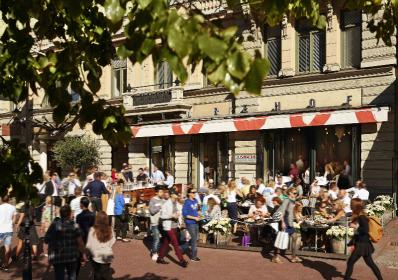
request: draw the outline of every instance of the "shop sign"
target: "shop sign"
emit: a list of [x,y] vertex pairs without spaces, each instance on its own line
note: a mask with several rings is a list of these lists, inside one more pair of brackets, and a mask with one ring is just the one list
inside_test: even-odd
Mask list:
[[253,164],[256,164],[257,161],[256,154],[236,154],[235,157],[235,163]]
[[162,146],[153,146],[152,149],[152,153],[161,153],[162,151]]

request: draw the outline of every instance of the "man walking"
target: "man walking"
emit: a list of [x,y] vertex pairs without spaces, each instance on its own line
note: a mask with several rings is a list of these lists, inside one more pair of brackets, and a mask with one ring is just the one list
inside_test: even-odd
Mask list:
[[59,185],[57,184],[58,178],[58,177],[57,173],[53,172],[51,173],[50,174],[50,179],[49,181],[45,183],[45,186],[44,191],[45,197],[50,196],[53,198],[53,203],[54,205],[59,207],[62,205],[62,201],[60,196],[59,195]]
[[94,181],[89,182],[87,185],[83,190],[83,191],[86,196],[88,195],[91,199],[91,200],[93,211],[101,211],[102,209],[102,205],[101,198],[102,194],[109,194],[109,192],[106,188],[105,184],[101,181],[101,173],[97,171],[94,175]]
[[197,262],[201,260],[197,256],[197,244],[199,229],[198,223],[201,219],[198,210],[198,202],[195,198],[197,192],[195,188],[188,189],[188,199],[185,200],[182,211],[183,217],[184,217],[186,226],[191,238],[188,243],[182,244],[184,245],[180,247],[184,250],[187,249],[188,245],[191,247],[191,261]]
[[149,205],[150,219],[152,238],[152,246],[151,250],[152,260],[157,262],[159,249],[160,241],[159,221],[160,217],[160,211],[164,202],[163,197],[163,189],[161,186],[157,186],[156,185],[155,190],[156,195],[151,199]]
[[82,238],[85,244],[87,243],[87,239],[90,228],[94,225],[95,221],[95,214],[88,209],[90,202],[88,198],[83,196],[80,200],[80,207],[82,211],[76,217],[76,222],[79,227],[81,231]]
[[76,220],[77,215],[79,215],[82,211],[81,205],[82,193],[82,188],[80,187],[76,187],[74,192],[75,194],[75,198],[70,202],[70,206],[72,211],[72,217],[73,215],[75,222]]
[[69,205],[61,206],[60,213],[61,218],[56,218],[45,235],[45,241],[48,245],[48,262],[54,266],[55,278],[57,280],[65,280],[65,275],[68,280],[77,280],[77,270],[79,257],[79,253],[81,254],[83,262],[87,261],[83,240],[78,226],[73,222],[71,209]]
[[9,204],[9,197],[6,195],[1,198],[0,211],[0,245],[3,244],[5,248],[4,264],[0,265],[0,270],[8,271],[8,267],[10,258],[12,239],[13,233],[13,223],[16,223],[16,209],[13,205]]

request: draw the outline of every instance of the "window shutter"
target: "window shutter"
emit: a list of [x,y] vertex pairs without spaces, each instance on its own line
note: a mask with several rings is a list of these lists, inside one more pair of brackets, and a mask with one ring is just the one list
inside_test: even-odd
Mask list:
[[361,58],[361,26],[362,18],[361,11],[356,10],[354,11],[342,11],[342,22],[341,27],[343,34],[343,54],[342,67],[359,67]]
[[269,75],[277,75],[281,67],[281,29],[278,25],[277,27],[267,27],[266,30],[266,37],[267,35],[266,44],[267,56],[270,63],[270,68]]
[[308,34],[304,35],[300,35],[299,38],[299,72],[301,73],[310,71],[310,36],[311,35]]
[[313,64],[312,66],[314,71],[321,71],[323,66],[325,63],[325,32],[321,31],[317,32],[313,32]]
[[161,89],[164,88],[164,62],[162,62],[157,65],[157,72],[156,70],[157,79],[156,83],[157,83],[159,88]]

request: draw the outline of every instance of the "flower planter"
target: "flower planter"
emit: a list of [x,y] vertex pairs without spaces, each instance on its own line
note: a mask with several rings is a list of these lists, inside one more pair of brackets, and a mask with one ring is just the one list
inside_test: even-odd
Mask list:
[[229,245],[229,244],[231,237],[229,234],[223,235],[221,233],[217,232],[217,234],[216,232],[214,236],[215,238],[215,243],[218,245],[222,245],[224,246]]
[[394,211],[388,210],[381,216],[381,219],[383,227],[385,226],[393,219],[394,215]]
[[340,254],[344,254],[345,252],[345,240],[343,239],[341,240],[333,238],[331,240],[331,246],[334,254],[335,253]]
[[199,243],[205,244],[207,243],[208,235],[207,233],[199,233]]

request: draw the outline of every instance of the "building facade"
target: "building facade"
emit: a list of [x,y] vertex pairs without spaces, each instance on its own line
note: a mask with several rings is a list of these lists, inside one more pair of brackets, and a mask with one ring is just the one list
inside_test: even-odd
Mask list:
[[[125,105],[133,134],[130,144],[125,147],[113,147],[97,136],[101,144],[102,164],[101,169],[108,173],[112,167],[119,168],[125,162],[131,164],[134,172],[141,167],[158,168],[171,171],[178,183],[193,183],[200,186],[207,179],[213,179],[217,182],[243,177],[250,179],[260,177],[266,181],[278,174],[287,175],[291,164],[296,164],[303,171],[309,169],[312,178],[324,174],[326,164],[331,163],[337,173],[349,165],[351,183],[360,178],[365,180],[371,193],[391,193],[397,190],[398,150],[397,109],[397,50],[396,37],[392,38],[393,47],[386,46],[367,29],[368,16],[358,11],[347,11],[335,6],[325,4],[322,12],[327,16],[327,26],[325,30],[316,29],[302,19],[284,18],[278,27],[270,27],[257,23],[249,17],[238,17],[218,1],[200,1],[202,10],[209,18],[221,20],[225,26],[235,24],[240,27],[239,35],[245,38],[243,44],[249,53],[259,49],[269,60],[271,64],[269,76],[263,83],[261,95],[255,96],[243,91],[235,97],[224,88],[210,85],[198,66],[189,76],[187,83],[182,85],[175,79],[166,62],[154,66],[149,58],[140,65],[133,65],[127,60],[115,60],[112,65],[104,69],[99,96],[110,100],[114,105]],[[46,126],[22,127],[11,120],[15,107],[2,100],[0,108],[3,137],[33,133],[30,145],[34,159],[38,161],[45,170],[55,166],[52,160],[51,147],[60,137],[53,137]],[[32,98],[33,117],[51,122],[51,113],[44,96]],[[89,126],[84,130],[69,126],[68,135],[93,135]]]

